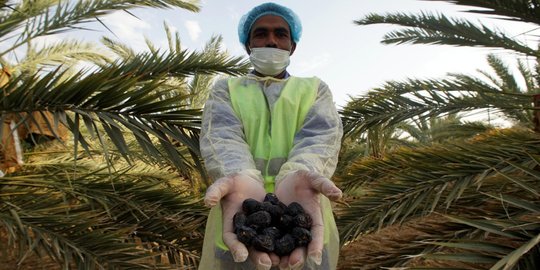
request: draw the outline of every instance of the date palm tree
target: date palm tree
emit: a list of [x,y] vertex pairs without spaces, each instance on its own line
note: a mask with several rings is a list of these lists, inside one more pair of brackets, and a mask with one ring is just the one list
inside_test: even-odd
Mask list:
[[[373,130],[384,130],[450,115],[464,116],[481,111],[500,114],[513,126],[482,131],[481,127],[471,136],[413,146],[406,146],[387,151],[379,157],[361,157],[352,162],[337,179],[348,194],[348,207],[339,207],[337,215],[344,246],[340,269],[379,269],[383,267],[402,267],[412,269],[537,269],[540,256],[540,199],[539,148],[540,136],[537,132],[534,99],[540,91],[540,53],[537,36],[531,35],[536,44],[527,44],[499,30],[465,20],[425,12],[420,14],[371,14],[355,22],[360,25],[392,24],[404,27],[384,35],[383,44],[436,44],[498,48],[520,55],[516,74],[498,57],[490,54],[487,59],[493,72],[481,71],[479,76],[452,74],[440,79],[391,81],[348,104],[342,112],[345,129],[350,140],[363,136]],[[471,13],[527,23],[535,30],[540,24],[540,2],[536,0],[491,1],[483,0],[454,0],[445,2],[468,6]],[[522,78],[525,84],[517,83]]]
[[[149,51],[135,52],[119,43],[109,42],[107,46],[89,45],[75,41],[63,41],[53,46],[35,48],[32,42],[37,38],[67,31],[81,31],[79,25],[94,21],[101,22],[100,18],[115,11],[126,12],[135,8],[180,8],[192,11],[199,10],[197,1],[178,0],[148,1],[95,0],[79,1],[30,0],[10,1],[0,1],[0,39],[3,45],[0,54],[1,68],[11,70],[11,75],[1,87],[0,97],[2,121],[15,122],[15,128],[4,128],[0,133],[13,134],[12,130],[36,122],[35,112],[50,112],[54,117],[46,118],[45,125],[54,131],[59,126],[66,126],[71,137],[60,144],[40,145],[25,154],[26,163],[19,171],[0,177],[0,234],[3,265],[36,269],[35,261],[42,266],[45,260],[66,269],[122,269],[169,268],[194,269],[198,261],[202,239],[201,225],[205,223],[206,215],[197,193],[197,181],[205,177],[194,178],[199,167],[198,143],[201,103],[194,101],[198,91],[204,92],[214,74],[238,75],[247,71],[246,61],[217,50],[220,38],[216,38],[201,52],[191,52],[181,48],[179,42],[165,49],[150,47]],[[15,62],[7,56],[22,49],[28,53]],[[85,69],[72,68],[81,60],[86,61]],[[58,133],[53,132],[53,137],[61,139]]]

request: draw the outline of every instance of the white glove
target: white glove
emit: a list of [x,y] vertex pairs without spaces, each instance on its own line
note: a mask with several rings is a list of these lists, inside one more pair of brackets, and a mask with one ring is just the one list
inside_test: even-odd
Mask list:
[[324,236],[324,226],[320,203],[320,194],[324,195],[334,202],[342,197],[342,192],[331,180],[316,173],[301,170],[290,173],[276,183],[275,195],[286,204],[293,202],[298,202],[311,217],[313,222],[311,230],[312,240],[307,247],[296,248],[290,255],[282,258],[279,265],[281,269],[301,269],[304,265],[306,256],[316,264],[320,265],[322,261],[322,255]]
[[277,266],[280,258],[276,255],[257,251],[253,249],[248,251],[245,245],[238,240],[233,227],[233,218],[236,213],[242,210],[242,204],[245,199],[252,198],[262,202],[266,194],[262,181],[246,174],[239,173],[231,176],[221,178],[214,182],[207,190],[204,201],[208,207],[216,206],[219,201],[222,207],[223,219],[223,239],[224,243],[229,249],[235,262],[244,262],[249,256],[257,267],[257,269],[268,270],[273,266]]

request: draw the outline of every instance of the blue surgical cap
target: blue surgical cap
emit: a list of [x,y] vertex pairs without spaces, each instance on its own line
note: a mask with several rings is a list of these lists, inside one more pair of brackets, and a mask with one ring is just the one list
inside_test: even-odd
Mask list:
[[238,29],[239,39],[242,44],[247,44],[251,28],[257,19],[265,15],[273,15],[282,17],[288,24],[291,32],[292,40],[296,43],[298,43],[302,32],[302,28],[300,20],[298,16],[290,9],[286,7],[273,3],[265,3],[255,7],[241,18],[239,24]]

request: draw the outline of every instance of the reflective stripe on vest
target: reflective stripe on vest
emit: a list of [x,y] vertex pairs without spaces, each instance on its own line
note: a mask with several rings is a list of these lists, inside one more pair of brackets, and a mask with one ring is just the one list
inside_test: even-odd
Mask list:
[[[286,161],[293,146],[294,138],[303,125],[306,116],[314,103],[317,96],[320,81],[317,77],[309,78],[289,77],[276,102],[271,109],[258,81],[241,78],[232,78],[228,81],[231,103],[236,115],[242,122],[245,136],[257,168],[263,174],[265,185],[265,191],[274,193],[274,180],[281,167]],[[229,250],[222,240],[222,224],[216,224],[216,245],[223,250]],[[221,211],[218,220],[222,220]]]

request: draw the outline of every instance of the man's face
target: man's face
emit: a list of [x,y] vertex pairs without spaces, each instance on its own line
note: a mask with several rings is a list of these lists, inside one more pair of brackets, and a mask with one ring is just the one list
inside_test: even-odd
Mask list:
[[270,47],[291,51],[291,56],[296,47],[296,44],[292,42],[291,32],[288,24],[282,17],[273,15],[265,15],[256,20],[251,29],[247,46],[247,51],[249,55],[251,53],[249,48]]

